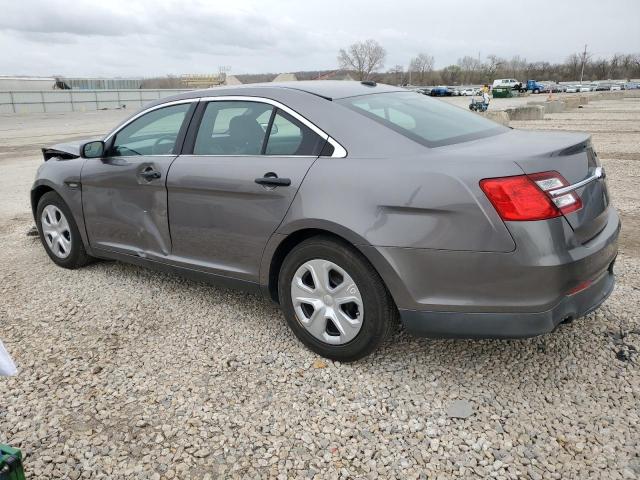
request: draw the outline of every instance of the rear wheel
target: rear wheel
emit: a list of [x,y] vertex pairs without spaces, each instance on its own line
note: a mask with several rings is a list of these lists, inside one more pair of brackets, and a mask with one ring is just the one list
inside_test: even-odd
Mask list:
[[293,249],[285,259],[280,272],[279,283],[279,298],[287,321],[297,337],[311,350],[329,359],[344,361],[353,361],[364,357],[374,351],[388,336],[397,322],[397,310],[381,278],[365,258],[351,246],[328,237],[310,238]]
[[86,252],[76,224],[68,207],[62,198],[56,193],[52,191],[43,195],[39,200],[36,213],[36,221],[41,241],[49,257],[58,265],[65,268],[73,269],[81,267],[89,263],[92,259]]

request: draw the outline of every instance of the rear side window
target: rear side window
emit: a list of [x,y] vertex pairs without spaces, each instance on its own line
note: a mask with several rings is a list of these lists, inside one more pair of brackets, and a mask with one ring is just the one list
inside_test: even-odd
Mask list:
[[366,95],[346,98],[337,101],[354,111],[374,120],[399,133],[417,142],[429,147],[435,147],[482,138],[506,132],[506,128],[479,115],[436,99],[429,98],[423,95],[417,95],[413,92],[395,92]]
[[319,156],[326,141],[309,128],[285,112],[265,103],[245,101],[214,101],[207,104],[197,134],[193,152],[194,155],[262,155],[285,156]]
[[271,105],[255,102],[229,101],[217,101],[208,103],[199,127],[194,147],[194,155],[260,155],[262,151],[266,130],[264,123],[266,118],[267,125],[273,109]]

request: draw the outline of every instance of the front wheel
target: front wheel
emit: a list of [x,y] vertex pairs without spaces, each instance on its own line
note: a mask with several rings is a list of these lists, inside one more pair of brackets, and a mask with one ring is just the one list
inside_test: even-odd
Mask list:
[[397,322],[397,309],[381,278],[362,254],[347,244],[328,237],[318,236],[306,240],[293,249],[285,259],[280,272],[278,288],[280,301],[287,322],[297,337],[311,350],[327,358],[346,362],[360,359],[371,353],[389,336]]
[[44,194],[40,199],[37,206],[36,215],[37,228],[43,245],[50,258],[59,266],[71,269],[79,268],[91,262],[91,258],[86,252],[78,229],[70,210],[64,201],[56,192],[51,191]]

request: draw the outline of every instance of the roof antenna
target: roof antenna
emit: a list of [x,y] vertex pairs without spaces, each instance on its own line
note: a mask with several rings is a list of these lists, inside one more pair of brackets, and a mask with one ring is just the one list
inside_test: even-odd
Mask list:
[[360,82],[363,85],[371,87],[375,87],[377,85],[375,81],[371,80],[365,80]]

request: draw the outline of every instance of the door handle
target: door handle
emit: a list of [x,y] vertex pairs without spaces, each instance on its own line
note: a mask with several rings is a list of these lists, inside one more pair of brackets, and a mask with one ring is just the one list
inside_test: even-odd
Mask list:
[[260,185],[273,187],[282,186],[290,186],[292,181],[288,178],[280,178],[274,173],[268,172],[264,177],[256,178],[254,182]]
[[162,175],[161,174],[160,172],[156,170],[151,167],[147,167],[138,174],[146,180],[149,181],[156,179],[160,179]]

